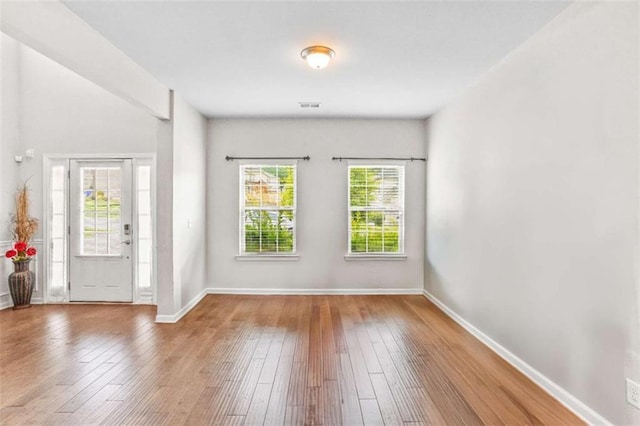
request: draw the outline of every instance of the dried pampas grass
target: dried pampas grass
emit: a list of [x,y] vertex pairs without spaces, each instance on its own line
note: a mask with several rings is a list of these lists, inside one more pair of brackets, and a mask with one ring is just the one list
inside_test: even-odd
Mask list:
[[29,190],[26,183],[16,191],[16,204],[15,212],[11,218],[11,226],[10,231],[15,241],[24,241],[28,244],[38,229],[38,219],[34,218],[29,215]]

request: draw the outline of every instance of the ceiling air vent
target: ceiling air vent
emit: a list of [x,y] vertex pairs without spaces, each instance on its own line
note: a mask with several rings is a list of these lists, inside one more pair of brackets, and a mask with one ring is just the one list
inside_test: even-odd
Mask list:
[[319,108],[321,104],[320,102],[298,102],[299,106],[302,108]]

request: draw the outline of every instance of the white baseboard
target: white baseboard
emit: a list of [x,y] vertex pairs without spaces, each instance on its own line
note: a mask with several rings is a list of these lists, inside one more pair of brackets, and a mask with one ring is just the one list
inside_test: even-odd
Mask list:
[[309,289],[266,288],[219,288],[211,287],[207,289],[209,294],[226,294],[249,295],[421,295],[423,290],[419,288],[401,288],[397,289],[389,288],[348,289],[323,288]]
[[501,357],[570,410],[589,424],[594,425],[611,425],[612,423],[607,420],[570,393],[508,350],[471,324],[426,290],[423,291],[424,296],[433,303],[447,315]]
[[[9,308],[13,307],[13,302],[9,294],[5,295],[0,296],[0,299],[4,298],[6,295],[6,300],[2,301],[3,300],[0,300],[0,310],[8,309]],[[31,303],[32,304],[42,304],[44,303],[42,298],[41,297],[39,298],[32,298]]]
[[175,323],[177,322],[192,309],[208,294],[207,289],[203,289],[199,294],[194,297],[191,301],[176,313],[171,315],[156,315],[155,323]]

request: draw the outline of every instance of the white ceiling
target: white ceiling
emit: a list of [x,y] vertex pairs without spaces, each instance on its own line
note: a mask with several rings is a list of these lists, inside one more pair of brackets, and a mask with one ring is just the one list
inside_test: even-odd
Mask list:
[[[475,81],[502,58],[532,35],[569,4],[565,1],[512,1],[350,2],[302,1],[298,2],[142,1],[71,1],[64,2],[72,10],[163,83],[177,92],[203,114],[212,117],[427,117]],[[315,44],[328,45],[336,51],[336,57],[325,70],[310,69],[298,54],[303,48]],[[322,101],[320,109],[299,108],[298,101]]]

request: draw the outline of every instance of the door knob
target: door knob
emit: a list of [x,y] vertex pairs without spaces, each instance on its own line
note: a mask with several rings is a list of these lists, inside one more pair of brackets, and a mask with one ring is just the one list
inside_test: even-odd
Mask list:
[[120,243],[123,244],[129,245],[131,244],[131,240],[129,239],[127,240],[125,240]]

